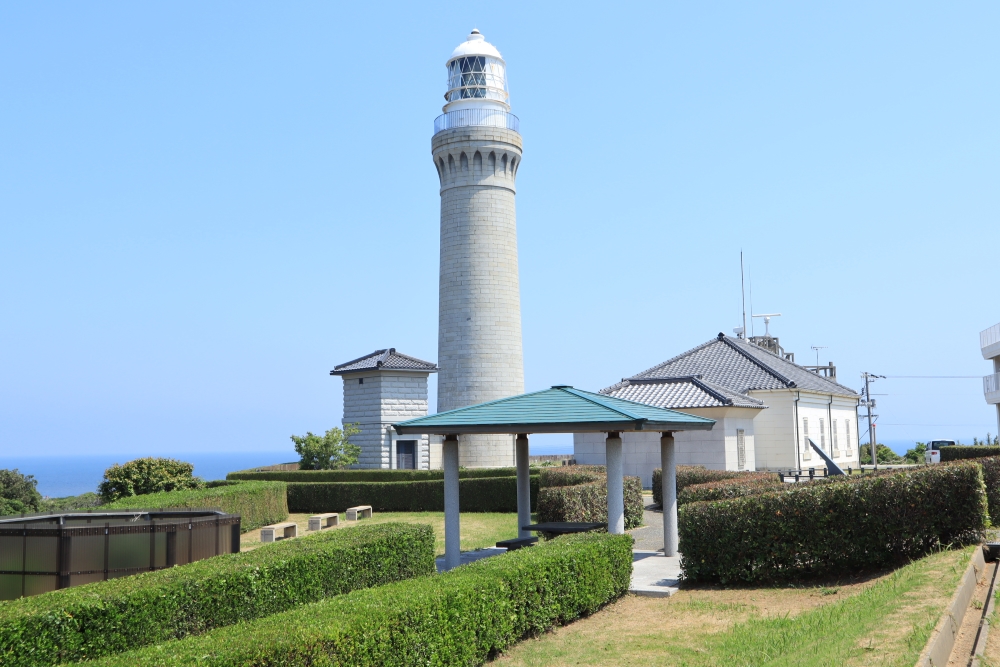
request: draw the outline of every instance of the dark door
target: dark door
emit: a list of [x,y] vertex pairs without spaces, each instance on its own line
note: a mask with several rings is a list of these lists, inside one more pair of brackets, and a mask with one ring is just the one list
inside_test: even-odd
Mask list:
[[397,459],[396,463],[397,469],[416,469],[416,460],[415,455],[416,451],[416,441],[410,440],[398,440],[396,443],[396,453]]

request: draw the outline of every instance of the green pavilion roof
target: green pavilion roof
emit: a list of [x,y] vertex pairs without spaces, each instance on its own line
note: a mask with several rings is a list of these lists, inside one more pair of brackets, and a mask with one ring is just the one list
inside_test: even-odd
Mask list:
[[465,434],[563,433],[584,432],[711,430],[714,420],[576,389],[569,386],[558,385],[545,390],[519,395],[410,420],[393,425],[398,434],[434,434],[438,435]]

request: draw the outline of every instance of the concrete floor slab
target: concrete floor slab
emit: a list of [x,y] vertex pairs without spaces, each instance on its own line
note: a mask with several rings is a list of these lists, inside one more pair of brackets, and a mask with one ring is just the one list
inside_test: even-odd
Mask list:
[[633,568],[629,592],[639,595],[653,597],[667,597],[677,592],[681,575],[680,556],[663,557],[662,551],[642,550],[633,550]]

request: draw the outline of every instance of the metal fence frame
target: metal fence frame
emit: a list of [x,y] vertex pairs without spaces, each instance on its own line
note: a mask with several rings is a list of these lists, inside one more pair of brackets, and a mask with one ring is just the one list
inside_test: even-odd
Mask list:
[[[71,512],[25,515],[0,519],[0,599],[11,599],[138,573],[163,569],[192,562],[223,553],[239,553],[241,517],[213,509],[200,510],[141,510],[110,512]],[[132,536],[148,535],[148,551]],[[20,592],[16,591],[16,577],[20,577]]]

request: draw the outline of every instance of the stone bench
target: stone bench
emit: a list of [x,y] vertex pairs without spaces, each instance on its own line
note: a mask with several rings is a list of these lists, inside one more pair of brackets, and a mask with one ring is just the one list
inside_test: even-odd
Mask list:
[[[261,543],[268,543],[273,542],[279,539],[294,538],[298,536],[298,527],[296,523],[292,522],[284,522],[263,527],[261,530]],[[281,534],[279,538],[279,531]]]
[[505,548],[509,551],[516,550],[525,547],[531,546],[538,542],[538,537],[525,537],[523,538],[517,538],[500,541],[496,543],[496,547],[501,548]]
[[346,517],[348,521],[356,521],[360,519],[372,517],[372,507],[367,505],[363,506],[358,506],[346,509]]
[[308,520],[308,531],[317,531],[339,525],[339,513],[325,513],[316,515],[310,516]]

